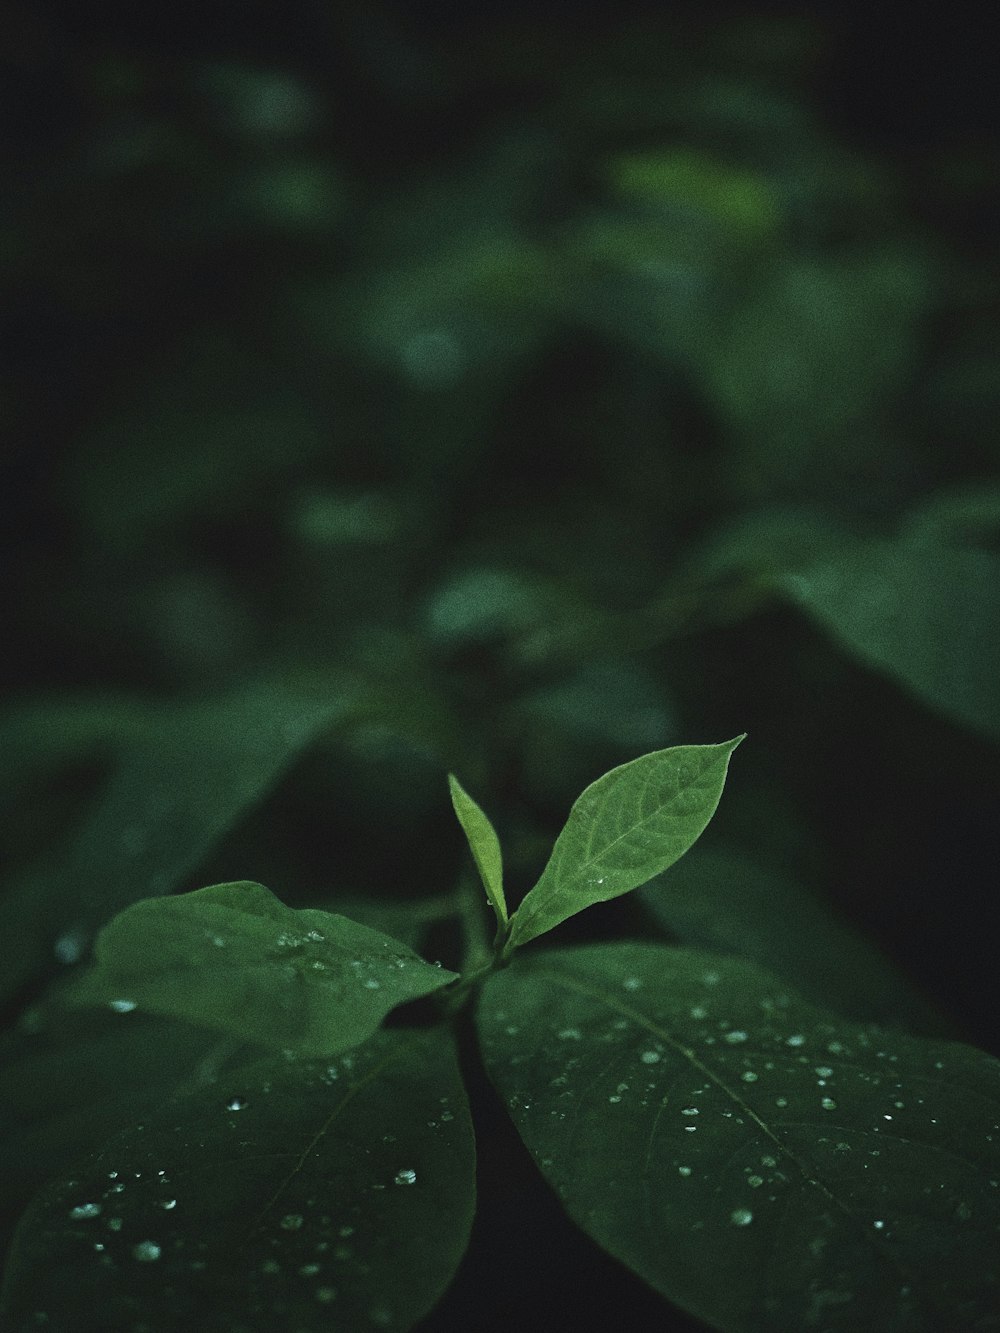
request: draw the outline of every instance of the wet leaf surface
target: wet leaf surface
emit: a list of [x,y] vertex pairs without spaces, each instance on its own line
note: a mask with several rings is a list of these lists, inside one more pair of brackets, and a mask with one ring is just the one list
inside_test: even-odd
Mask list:
[[1000,1282],[1000,1064],[974,1049],[847,1023],[797,998],[776,978],[752,965],[706,953],[636,944],[608,944],[536,955],[491,978],[479,1007],[478,1026],[488,1070],[527,1146],[573,1219],[594,1239],[671,1300],[719,1330],[919,1330],[994,1328]]
[[231,1333],[237,1330],[410,1328],[448,1285],[467,1244],[474,1203],[474,1146],[467,1102],[447,1029],[385,1033],[335,1062],[268,1061],[242,1071],[232,1086],[176,1100],[129,1129],[38,1196],[17,1233],[4,1286],[4,1307],[12,1328],[43,1326],[62,1333],[115,1329],[184,1330]]
[[106,1004],[122,1013],[135,1009],[183,1019],[262,1045],[306,1055],[335,1055],[372,1035],[392,1008],[444,987],[457,975],[428,963],[399,941],[343,916],[316,909],[290,909],[261,884],[236,882],[134,904],[111,921],[97,937],[95,966],[66,990],[70,1004]]

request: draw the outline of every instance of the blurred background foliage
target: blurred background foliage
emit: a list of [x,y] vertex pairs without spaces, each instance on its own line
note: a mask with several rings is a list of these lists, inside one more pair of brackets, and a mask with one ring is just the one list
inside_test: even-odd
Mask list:
[[[100,922],[132,898],[223,879],[259,878],[292,903],[353,904],[371,920],[450,893],[465,864],[443,777],[451,767],[499,823],[515,898],[536,876],[573,797],[606,768],[652,748],[748,733],[682,911],[644,915],[639,903],[598,908],[566,935],[668,929],[693,942],[751,949],[799,971],[832,919],[877,945],[961,1034],[997,1048],[994,984],[1000,652],[1000,385],[995,341],[1000,272],[996,112],[981,34],[938,15],[919,30],[855,6],[801,7],[779,17],[694,6],[610,9],[386,3],[61,8],[43,0],[12,0],[5,22],[2,171],[3,471],[3,800],[8,888],[0,909],[10,1016],[81,957]],[[410,914],[443,957],[457,945],[425,903]]]

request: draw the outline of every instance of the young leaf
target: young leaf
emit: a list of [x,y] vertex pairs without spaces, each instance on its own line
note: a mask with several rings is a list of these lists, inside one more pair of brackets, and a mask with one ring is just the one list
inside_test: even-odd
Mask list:
[[718,805],[731,755],[744,736],[716,745],[675,747],[651,753],[611,770],[588,787],[575,802],[541,876],[512,917],[508,951],[540,935],[589,906],[625,894],[675,863],[700,836]]
[[355,1046],[376,1031],[384,1018],[397,1005],[429,994],[455,979],[455,974],[427,963],[402,943],[345,917],[313,909],[290,909],[259,883],[237,882],[135,904],[113,919],[97,937],[95,967],[65,992],[70,1004],[103,1004],[171,1016],[238,1036],[243,1040],[311,1056],[332,1055]]
[[508,916],[503,887],[502,854],[498,838],[490,820],[479,806],[467,793],[453,774],[449,774],[448,779],[453,807],[467,839],[487,896],[500,926],[506,928]]
[[436,1302],[452,1277],[467,1244],[474,1206],[474,1144],[468,1106],[448,1030],[382,1032],[364,1047],[331,1063],[264,1061],[208,1092],[174,1100],[43,1191],[22,1220],[11,1251],[1,1302],[9,1327],[44,1326],[82,1333],[147,1326],[161,1333],[213,1330],[409,1329]]
[[932,546],[905,540],[866,542],[779,580],[777,585],[839,643],[861,661],[889,675],[938,712],[966,726],[1000,739],[1000,633],[1000,558],[987,551],[957,546]]
[[844,1022],[792,995],[778,979],[750,964],[710,954],[625,942],[526,957],[488,980],[477,1011],[481,1045],[490,1073],[530,1151],[574,1220],[600,1244],[672,1301],[726,1333],[819,1327],[832,1333],[869,1329],[930,1333],[938,1329],[987,1327],[1000,1293],[1000,1063],[973,1049]]
[[636,891],[644,908],[683,944],[732,954],[766,967],[798,989],[806,999],[829,1006],[845,1016],[903,1027],[929,1034],[945,1035],[945,1023],[910,985],[896,966],[865,938],[855,933],[821,898],[808,891],[805,886],[760,864],[744,851],[696,846],[663,879],[658,878]]

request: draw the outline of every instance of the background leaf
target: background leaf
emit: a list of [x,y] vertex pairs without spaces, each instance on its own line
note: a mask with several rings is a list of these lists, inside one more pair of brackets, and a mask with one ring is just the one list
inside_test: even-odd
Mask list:
[[501,926],[506,926],[508,917],[503,887],[503,873],[502,854],[498,838],[490,820],[453,775],[449,773],[449,786],[453,807],[465,834],[489,901]]
[[720,798],[731,754],[743,737],[720,745],[680,746],[648,754],[610,771],[589,786],[575,802],[541,876],[512,917],[509,948],[520,946],[589,906],[624,894],[670,866],[692,845],[708,823]]
[[231,1087],[176,1100],[121,1135],[37,1197],[18,1230],[5,1280],[3,1307],[12,1328],[46,1313],[48,1326],[88,1333],[145,1321],[159,1333],[196,1327],[210,1333],[286,1329],[411,1327],[439,1297],[454,1273],[468,1240],[474,1203],[474,1144],[466,1099],[448,1030],[386,1032],[337,1062],[303,1063],[273,1060],[242,1071]]
[[247,1041],[310,1056],[333,1055],[353,1047],[376,1031],[386,1015],[401,1003],[428,995],[456,978],[456,974],[427,963],[402,943],[346,917],[315,909],[292,910],[260,884],[237,882],[135,904],[110,921],[97,938],[94,967],[67,989],[69,1003],[134,1007],[210,1027]]
[[843,647],[863,662],[887,674],[947,718],[1000,738],[1000,613],[1000,559],[989,552],[970,548],[886,540],[862,544],[779,580],[779,586]]
[[889,959],[837,917],[832,907],[805,886],[754,860],[747,850],[698,847],[693,848],[670,872],[637,890],[638,899],[653,917],[683,944],[714,949],[762,965],[794,986],[806,998],[852,1018],[908,1027],[925,1032],[943,1032],[943,1022]]
[[87,934],[117,911],[140,898],[171,892],[234,822],[275,783],[294,757],[324,728],[348,716],[357,703],[355,694],[341,678],[335,691],[329,678],[323,692],[267,679],[224,696],[164,708],[139,742],[126,749],[118,768],[89,818],[69,847],[43,864],[30,866],[0,900],[0,934],[9,944],[0,957],[0,996],[9,996],[51,956],[54,942],[68,933]]
[[705,953],[624,942],[535,955],[490,978],[477,1011],[481,1045],[491,1075],[532,1155],[578,1225],[675,1303],[722,1330],[872,1329],[927,1333],[940,1328],[989,1328],[996,1312],[1000,1279],[1000,1063],[966,1046],[917,1039],[836,1019],[790,993],[781,981],[752,965]]

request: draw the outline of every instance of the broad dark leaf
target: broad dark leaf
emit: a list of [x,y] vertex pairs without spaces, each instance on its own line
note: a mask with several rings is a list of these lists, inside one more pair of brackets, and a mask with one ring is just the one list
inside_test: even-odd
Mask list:
[[474,1145],[468,1108],[449,1031],[388,1031],[336,1062],[300,1063],[276,1059],[243,1071],[231,1087],[174,1101],[120,1136],[40,1195],[24,1217],[11,1250],[2,1300],[9,1326],[91,1333],[143,1327],[154,1333],[198,1328],[199,1333],[274,1333],[274,1329],[407,1329],[435,1303],[451,1279],[467,1244],[474,1204]]
[[7,1034],[0,1044],[0,1134],[4,1146],[0,1199],[20,1211],[39,1187],[176,1093],[208,1088],[234,1068],[260,1059],[260,1050],[191,1025],[133,1013],[86,1011],[71,1012],[53,1005],[33,1012],[31,1029]]
[[246,1041],[310,1056],[334,1055],[356,1045],[375,1032],[387,1014],[398,1005],[429,994],[456,979],[456,974],[429,964],[402,943],[345,917],[315,909],[291,909],[260,884],[239,882],[136,903],[114,918],[98,935],[95,966],[67,989],[70,1004],[108,1004],[120,1010],[140,1009],[217,1029]]
[[681,746],[653,752],[611,770],[589,786],[575,802],[541,876],[511,918],[510,950],[524,944],[589,906],[625,894],[675,863],[697,839],[712,817],[720,799],[731,754],[743,737],[719,745]]
[[950,545],[932,546],[917,542],[884,540],[862,544],[777,581],[782,591],[796,601],[836,641],[863,662],[891,676],[921,700],[956,722],[1000,738],[1000,558],[987,551]]
[[705,953],[626,942],[524,957],[488,981],[477,1015],[482,1047],[490,1072],[528,1148],[578,1225],[673,1302],[719,1329],[787,1332],[796,1329],[926,1333],[994,1327],[1000,1289],[1000,1064],[976,1050],[840,1021],[791,994],[780,980],[750,964]]

